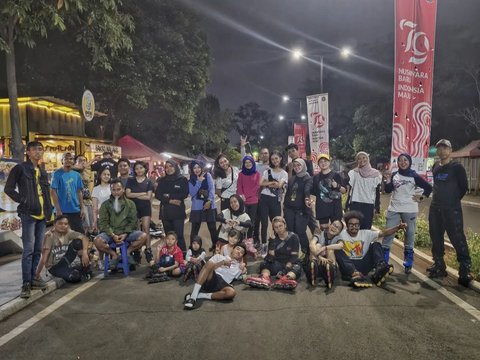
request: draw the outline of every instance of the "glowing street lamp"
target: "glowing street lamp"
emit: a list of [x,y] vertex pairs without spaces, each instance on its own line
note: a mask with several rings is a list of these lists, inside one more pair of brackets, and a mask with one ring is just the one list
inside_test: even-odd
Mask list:
[[287,95],[283,95],[282,97],[282,101],[285,103],[289,101],[290,99],[291,98]]
[[298,60],[302,58],[304,55],[302,50],[297,48],[298,49],[293,49],[292,52],[292,57],[294,60]]
[[279,115],[278,118],[281,122],[282,121],[286,118],[282,115]]

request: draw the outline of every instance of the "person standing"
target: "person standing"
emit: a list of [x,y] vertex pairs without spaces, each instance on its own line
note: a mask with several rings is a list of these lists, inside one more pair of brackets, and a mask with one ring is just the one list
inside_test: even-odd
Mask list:
[[188,180],[181,174],[179,166],[174,160],[167,160],[165,164],[165,169],[166,175],[158,180],[158,185],[155,192],[155,198],[161,202],[159,216],[163,223],[164,228],[166,232],[174,231],[177,235],[178,245],[185,254],[187,250],[184,237],[184,221],[186,217],[185,206],[184,200],[189,196]]
[[103,158],[91,164],[91,170],[96,172],[97,176],[97,183],[99,183],[99,176],[103,169],[108,168],[110,171],[112,178],[116,178],[117,176],[117,164],[113,158],[113,154],[109,151],[106,151],[102,153],[103,157]]
[[229,161],[225,154],[221,154],[216,157],[214,168],[214,176],[216,187],[216,194],[220,197],[221,201],[221,209],[222,211],[228,208],[230,199],[232,195],[236,194],[239,169],[230,165]]
[[[409,154],[403,153],[398,156],[397,162],[398,166],[398,171],[393,173],[385,173],[385,193],[392,193],[387,213],[386,227],[390,228],[401,221],[407,224],[407,228],[404,239],[404,264],[405,273],[410,274],[413,265],[414,255],[414,247],[417,215],[419,210],[418,205],[425,198],[429,196],[432,191],[432,186],[424,179],[413,170],[411,169],[412,159]],[[384,237],[382,245],[385,256],[385,260],[388,264],[390,251],[394,236],[390,235]]]
[[349,171],[350,201],[349,210],[355,210],[360,211],[363,215],[360,229],[371,229],[373,221],[375,202],[377,187],[382,183],[382,174],[377,170],[371,167],[369,156],[366,152],[361,151],[356,154],[357,167]]
[[72,169],[74,161],[74,155],[68,152],[63,154],[62,159],[63,167],[55,171],[52,178],[52,182],[51,186],[52,190],[52,197],[57,216],[60,215],[64,215],[68,218],[71,229],[84,234],[82,219],[85,215],[85,209],[83,201],[83,183],[80,174]]
[[[146,235],[146,247],[144,251],[146,262],[153,266],[153,254],[151,248],[150,225],[152,210],[152,206],[151,202],[152,198],[152,194],[154,190],[154,186],[151,180],[147,178],[147,168],[146,164],[140,161],[137,161],[134,166],[135,177],[128,179],[126,187],[126,197],[130,199],[135,203],[137,211],[137,216],[141,223],[141,229]],[[140,262],[141,258],[138,254],[136,261]]]
[[468,190],[468,182],[465,169],[460,163],[453,161],[451,157],[452,149],[450,141],[446,139],[441,139],[436,143],[437,153],[440,160],[433,168],[433,196],[429,212],[429,230],[432,243],[432,253],[434,264],[427,269],[430,278],[441,278],[447,276],[444,258],[445,249],[444,246],[444,233],[446,231],[452,244],[456,252],[459,265],[460,263],[458,283],[463,286],[468,287],[473,278],[471,271],[471,260],[464,230],[463,223],[463,214],[461,204],[461,200]]
[[244,201],[246,214],[248,214],[252,223],[252,227],[250,227],[247,234],[247,238],[252,238],[255,224],[257,221],[257,213],[259,198],[259,193],[262,176],[256,169],[256,165],[252,156],[245,156],[243,159],[242,169],[238,176],[237,187],[237,193]]
[[31,289],[42,289],[46,288],[46,284],[40,277],[36,277],[36,270],[40,260],[43,240],[45,233],[46,223],[46,219],[50,219],[52,210],[48,177],[45,171],[39,167],[39,163],[43,156],[44,149],[42,144],[37,141],[32,141],[27,144],[26,149],[27,160],[15,166],[10,172],[5,185],[4,192],[14,201],[18,203],[17,211],[22,223],[22,242],[23,246],[22,263],[22,285],[20,298],[29,298],[31,294]]
[[316,217],[319,222],[321,231],[326,230],[329,226],[329,224],[336,220],[341,220],[343,216],[342,211],[342,206],[341,202],[342,194],[346,193],[346,189],[341,175],[331,170],[330,166],[331,162],[331,157],[327,154],[320,154],[318,157],[318,165],[321,171],[313,177],[313,182],[312,195],[315,195],[316,199]]
[[122,183],[125,189],[128,180],[130,177],[130,168],[131,164],[129,160],[125,158],[120,158],[118,161],[118,166],[117,164],[119,178]]
[[93,200],[91,194],[93,187],[94,181],[94,177],[91,170],[86,158],[85,155],[76,155],[75,158],[75,163],[72,169],[80,174],[82,180],[83,186],[82,192],[85,209],[85,216],[83,219],[83,227],[87,233],[92,233],[94,230],[94,226],[96,223],[96,218],[94,217],[94,213]]

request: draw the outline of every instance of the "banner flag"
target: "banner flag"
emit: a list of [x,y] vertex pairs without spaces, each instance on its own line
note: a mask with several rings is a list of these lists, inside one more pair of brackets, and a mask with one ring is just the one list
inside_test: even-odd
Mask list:
[[430,141],[431,119],[433,84],[433,76],[435,33],[437,0],[395,0],[395,66],[391,163],[391,168],[397,168],[396,160],[400,153],[409,153],[412,157],[412,168],[422,175],[426,174],[426,166]]
[[302,159],[306,159],[306,139],[307,139],[306,135],[307,133],[306,124],[302,123],[294,123],[294,143],[299,146],[298,147],[299,155]]
[[307,96],[307,107],[310,145],[311,151],[311,158],[314,168],[314,173],[318,173],[320,170],[317,163],[319,154],[329,154],[329,123],[328,100],[328,93]]

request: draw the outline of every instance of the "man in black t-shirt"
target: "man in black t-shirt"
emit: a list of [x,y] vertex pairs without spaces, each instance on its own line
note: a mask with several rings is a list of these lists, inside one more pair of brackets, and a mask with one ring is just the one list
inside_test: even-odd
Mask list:
[[97,161],[91,165],[91,170],[96,172],[96,174],[97,178],[98,178],[102,171],[107,168],[110,170],[112,179],[117,177],[117,164],[113,158],[113,156],[112,152],[107,151],[102,154],[103,158]]
[[434,264],[427,269],[430,278],[442,278],[447,276],[446,267],[444,260],[444,233],[446,231],[452,244],[456,251],[458,261],[460,265],[458,283],[463,286],[468,287],[473,278],[471,271],[471,260],[464,230],[463,223],[463,215],[461,205],[461,200],[468,190],[468,182],[465,169],[459,162],[453,162],[451,157],[452,149],[450,140],[442,139],[436,143],[437,153],[440,160],[433,168],[433,178],[434,182],[433,191],[433,196],[429,212],[429,230],[432,243],[432,253]]

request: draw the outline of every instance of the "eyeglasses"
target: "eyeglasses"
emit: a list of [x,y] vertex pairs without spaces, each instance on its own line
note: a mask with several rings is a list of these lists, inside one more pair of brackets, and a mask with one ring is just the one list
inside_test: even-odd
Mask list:
[[353,227],[360,227],[360,223],[348,223],[348,226]]

